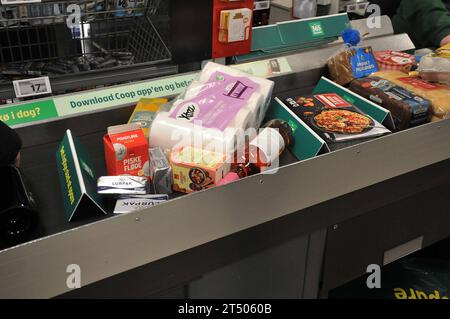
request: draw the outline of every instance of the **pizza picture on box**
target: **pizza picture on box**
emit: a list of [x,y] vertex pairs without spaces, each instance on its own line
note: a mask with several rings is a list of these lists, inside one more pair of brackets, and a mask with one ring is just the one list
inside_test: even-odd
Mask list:
[[374,124],[372,120],[368,117],[364,115],[351,111],[339,109],[332,110],[324,110],[319,114],[314,117],[314,124],[320,128],[328,132],[334,133],[351,134],[359,134],[369,130],[373,128]]
[[[292,113],[330,146],[334,148],[333,144],[343,142],[347,143],[353,141],[378,137],[391,133],[382,124],[374,119],[368,114],[366,114],[351,102],[351,96],[345,94],[345,98],[336,93],[322,93],[309,96],[301,96],[285,98],[284,103],[291,113]],[[336,149],[340,147],[336,145]]]

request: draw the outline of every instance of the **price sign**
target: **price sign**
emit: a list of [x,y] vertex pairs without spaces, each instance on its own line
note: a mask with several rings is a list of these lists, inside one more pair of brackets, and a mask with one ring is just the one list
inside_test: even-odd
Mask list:
[[254,5],[254,9],[255,11],[260,10],[266,10],[270,8],[270,1],[255,1]]
[[14,90],[15,90],[16,97],[20,98],[25,97],[40,95],[48,94],[52,92],[49,79],[46,75],[45,77],[43,77],[28,79],[13,81]]

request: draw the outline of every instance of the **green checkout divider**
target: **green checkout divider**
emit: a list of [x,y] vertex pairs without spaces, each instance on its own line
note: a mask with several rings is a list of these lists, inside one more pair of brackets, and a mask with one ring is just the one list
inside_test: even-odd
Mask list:
[[63,194],[65,211],[69,222],[73,219],[78,211],[83,211],[91,213],[100,211],[106,215],[106,210],[104,209],[102,200],[97,193],[97,176],[90,155],[84,147],[72,134],[70,130],[67,130],[65,135],[57,150],[56,157],[57,165],[60,181],[60,186]]
[[[299,160],[304,160],[312,158],[322,153],[331,151],[325,141],[297,116],[279,99],[276,97],[268,111],[266,119],[281,119],[287,121],[293,130],[295,143],[289,147],[292,152]],[[323,76],[314,90],[312,94],[336,93],[350,103],[361,109],[365,113],[384,125],[388,128],[393,129],[395,128],[391,113],[385,109],[337,84]]]
[[281,101],[276,97],[269,109],[266,117],[268,120],[273,119],[280,119],[285,121],[292,127],[294,144],[290,146],[290,150],[298,160],[306,160],[317,156],[321,151],[326,152],[330,151],[325,141],[321,138],[299,118]]
[[0,120],[11,126],[47,120],[70,115],[75,115],[99,110],[122,105],[137,103],[140,98],[156,98],[179,94],[183,92],[190,83],[194,80],[197,75],[196,73],[190,73],[158,80],[154,80],[142,82],[124,86],[124,85],[88,91],[77,94],[73,94],[18,104],[4,107],[0,107]]
[[282,22],[272,25],[253,28],[252,35],[252,45],[251,54],[235,57],[236,61],[241,62],[247,61],[258,57],[297,50],[316,46],[337,40],[350,22],[347,13],[334,15]]
[[347,89],[324,77],[323,76],[314,90],[312,94],[335,93],[339,95],[348,102],[352,104],[374,119],[388,128],[388,129],[395,130],[395,126],[393,118],[391,113],[387,110],[371,101],[366,99],[355,93]]

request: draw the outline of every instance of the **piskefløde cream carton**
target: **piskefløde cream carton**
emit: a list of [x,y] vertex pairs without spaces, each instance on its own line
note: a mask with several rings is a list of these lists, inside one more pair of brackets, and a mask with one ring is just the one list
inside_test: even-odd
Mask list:
[[108,129],[108,133],[103,137],[107,174],[110,176],[122,175],[143,176],[149,176],[149,146],[142,130],[138,124],[129,124],[110,127]]

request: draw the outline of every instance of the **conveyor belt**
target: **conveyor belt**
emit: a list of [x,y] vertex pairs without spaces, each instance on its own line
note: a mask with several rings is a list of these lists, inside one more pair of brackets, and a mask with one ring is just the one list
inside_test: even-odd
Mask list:
[[[107,202],[109,211],[107,215],[97,214],[88,214],[80,219],[76,219],[69,223],[65,214],[56,163],[56,153],[59,143],[58,141],[41,145],[25,147],[22,151],[22,164],[21,168],[30,184],[31,189],[37,202],[40,219],[40,221],[35,230],[30,236],[14,243],[0,243],[0,249],[7,248],[13,245],[51,235],[56,234],[62,231],[73,229],[97,221],[113,216],[112,211],[114,207],[114,201]],[[99,176],[104,176],[106,172],[104,159],[103,136],[106,132],[107,126],[123,124],[127,122],[132,112],[132,108],[126,107],[119,110],[111,110],[103,113],[101,117],[110,121],[103,120],[103,123],[98,125],[98,131],[89,134],[77,135],[80,127],[70,125],[63,129],[71,129],[85,147],[89,151]],[[298,160],[288,151],[283,156],[281,160],[281,165],[288,165]],[[49,130],[56,130],[59,132],[54,136],[62,139],[64,132],[55,128],[51,123]],[[87,115],[83,119],[79,118],[78,121],[94,121],[93,115]],[[19,134],[23,135],[28,133],[26,129],[19,129]],[[172,198],[183,196],[183,194],[173,194]],[[28,136],[21,136],[26,141]]]
[[[252,260],[252,265],[269,265],[266,272],[253,276],[254,280],[265,277],[274,269],[282,262],[288,264],[291,257],[296,259],[294,265],[303,265],[294,275],[302,280],[294,283],[301,291],[291,296],[318,296],[321,268],[324,260],[326,235],[335,224],[348,222],[360,216],[367,215],[369,220],[373,217],[372,212],[418,194],[427,194],[449,183],[448,171],[436,175],[436,169],[448,167],[450,121],[446,120],[388,136],[353,147],[298,163],[288,156],[278,174],[252,177],[234,184],[187,196],[150,209],[104,220],[0,252],[0,296],[26,296],[53,297],[67,292],[65,269],[69,263],[78,262],[83,266],[83,286],[99,282],[100,289],[85,287],[96,297],[106,290],[113,296],[129,290],[129,295],[137,296],[150,286],[153,292],[172,288],[203,274],[240,260],[238,264],[227,269],[241,282],[246,280],[241,270],[250,267],[246,258],[272,245],[279,245],[275,238],[287,236],[295,241],[275,253],[262,253]],[[124,123],[131,113],[131,106],[123,105],[114,109],[20,128],[19,132],[25,140],[24,159],[24,172],[31,177],[34,190],[46,217],[39,236],[89,223],[89,218],[78,224],[66,224],[55,167],[55,150],[66,129],[70,128],[90,150],[100,171],[103,165],[103,152],[100,138],[107,126]],[[311,86],[315,85],[322,74],[322,67],[308,65],[309,58],[318,52],[311,51],[286,57],[294,72],[273,79],[276,83],[275,95],[311,92]],[[368,259],[378,261],[381,251],[390,249],[417,235],[409,233],[406,219],[400,233],[398,228],[389,229],[392,241],[388,241],[372,255],[368,252],[364,260],[355,259],[351,276],[358,275],[359,267]],[[397,36],[391,39],[395,44],[379,39],[372,43],[375,49],[403,49],[411,41],[399,41]],[[443,227],[439,236],[433,235],[423,226],[424,244],[429,245],[449,232]],[[127,272],[134,273],[135,268],[143,269],[134,281],[142,290],[129,289]],[[210,284],[199,282],[192,287],[192,296],[200,296]],[[328,278],[327,288],[345,281],[349,274],[337,274],[339,278]],[[317,59],[323,62],[335,49],[327,47]],[[345,234],[339,239],[356,238],[349,245],[359,246],[357,234]],[[206,277],[205,281],[211,283],[218,278],[228,277],[217,273]],[[448,223],[439,209],[434,215],[442,218],[432,224]],[[336,274],[332,267],[327,263],[328,274]],[[422,212],[418,206],[414,216],[421,216]],[[344,241],[335,246],[347,248]],[[224,296],[223,291],[217,290],[217,296]],[[286,273],[285,280],[290,281],[290,273]],[[263,227],[262,234],[254,230]],[[348,168],[356,173],[349,175]],[[340,256],[335,250],[332,256]],[[290,256],[280,260],[278,256]]]

